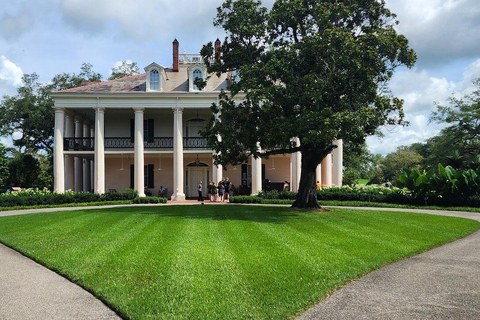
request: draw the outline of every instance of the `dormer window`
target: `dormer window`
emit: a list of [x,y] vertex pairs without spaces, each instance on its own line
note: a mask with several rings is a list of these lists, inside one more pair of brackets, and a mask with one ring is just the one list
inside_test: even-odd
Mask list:
[[198,69],[195,69],[193,72],[193,89],[198,91],[199,89],[195,84],[195,79],[199,78],[203,79],[202,71]]
[[188,68],[189,87],[189,91],[201,91],[195,84],[195,79],[199,78],[201,79],[205,79],[206,75],[206,69],[205,65],[197,63],[195,63]]
[[166,76],[165,71],[163,67],[155,63],[153,63],[146,67],[145,66],[146,76],[146,91],[158,91],[162,92],[163,90],[163,85],[166,80]]
[[155,69],[150,71],[150,90],[155,91],[159,91],[160,89],[159,73],[158,70]]

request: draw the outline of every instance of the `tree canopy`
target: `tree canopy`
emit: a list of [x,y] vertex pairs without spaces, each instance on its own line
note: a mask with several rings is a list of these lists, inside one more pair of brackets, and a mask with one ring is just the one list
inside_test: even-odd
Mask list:
[[112,72],[111,76],[107,79],[112,80],[125,77],[126,76],[134,75],[139,74],[139,68],[136,62],[129,62],[126,60],[124,60],[119,67],[112,68],[111,72]]
[[430,156],[440,163],[451,165],[455,167],[469,167],[469,163],[476,162],[476,155],[480,154],[480,78],[473,81],[475,89],[472,93],[464,95],[461,99],[453,96],[448,99],[449,104],[445,106],[437,104],[437,111],[433,112],[431,117],[431,121],[447,124],[447,127],[441,130],[440,134],[426,142],[430,148]]
[[51,93],[58,90],[66,89],[78,86],[85,82],[94,82],[101,81],[102,76],[92,70],[92,65],[88,63],[83,63],[79,74],[71,73],[73,74],[64,73],[55,75],[50,83],[40,83],[36,73],[30,74],[24,74],[22,78],[23,85],[17,89],[17,95],[13,96],[4,96],[0,104],[0,136],[12,136],[14,146],[18,148],[20,151],[34,153],[42,150],[47,153],[51,153],[53,149],[54,112],[53,108],[54,102],[51,97]]
[[212,43],[206,45],[200,50],[209,72],[218,74],[232,71],[230,91],[221,93],[218,104],[211,106],[215,116],[211,118],[205,132],[210,144],[217,152],[216,161],[225,165],[246,161],[250,155],[263,157],[300,151],[302,155],[302,171],[298,195],[294,207],[317,207],[315,187],[315,169],[325,156],[335,148],[332,140],[341,139],[354,143],[362,143],[367,135],[374,134],[379,126],[386,125],[404,124],[401,100],[391,95],[387,86],[395,68],[401,65],[411,67],[417,58],[405,37],[397,34],[393,27],[397,22],[394,14],[387,9],[384,1],[277,0],[271,9],[264,8],[259,1],[245,0],[226,0],[218,9],[214,24],[224,29],[227,35],[217,56]]

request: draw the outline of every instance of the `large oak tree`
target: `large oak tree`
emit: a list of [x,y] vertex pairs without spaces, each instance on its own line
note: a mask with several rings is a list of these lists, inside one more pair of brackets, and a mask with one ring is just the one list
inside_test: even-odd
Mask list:
[[404,124],[401,100],[391,95],[387,86],[395,68],[402,65],[411,67],[417,58],[405,37],[396,33],[394,26],[397,22],[394,14],[387,9],[384,1],[372,0],[277,0],[271,9],[264,8],[260,1],[244,0],[227,0],[218,8],[214,24],[225,29],[226,36],[217,55],[212,43],[205,45],[201,52],[209,72],[218,74],[232,71],[231,83],[227,92],[222,92],[217,103],[212,106],[215,115],[211,118],[205,131],[211,146],[217,151],[216,162],[224,165],[245,162],[250,155],[265,158],[274,154],[285,154],[299,151],[302,155],[301,174],[298,196],[292,207],[305,208],[317,208],[315,185],[315,169],[325,156],[335,148],[332,140],[343,139],[352,143],[362,143],[367,135],[374,134],[379,126]]

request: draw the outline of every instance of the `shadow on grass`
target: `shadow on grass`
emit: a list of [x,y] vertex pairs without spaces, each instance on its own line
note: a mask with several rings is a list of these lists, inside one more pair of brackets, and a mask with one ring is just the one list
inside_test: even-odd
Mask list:
[[165,217],[193,219],[228,220],[247,221],[266,223],[285,223],[286,221],[300,216],[299,212],[288,208],[274,207],[237,206],[232,206],[224,205],[220,206],[206,205],[180,205],[176,206],[135,207],[103,209],[102,212],[129,213],[133,213],[139,215],[157,215]]

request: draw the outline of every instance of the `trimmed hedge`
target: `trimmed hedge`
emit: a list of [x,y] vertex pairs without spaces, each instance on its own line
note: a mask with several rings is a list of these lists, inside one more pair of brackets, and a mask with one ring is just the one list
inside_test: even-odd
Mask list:
[[[341,187],[324,188],[317,191],[317,201],[351,201],[369,203],[380,203],[404,205],[419,206],[459,207],[480,207],[480,196],[467,196],[445,197],[438,196],[420,197],[415,197],[409,190],[396,188],[390,189],[382,187],[351,187],[347,186]],[[261,191],[258,196],[235,196],[230,198],[230,203],[274,203],[291,204],[296,197],[296,193],[292,192],[281,192],[274,190],[267,193]]]
[[71,192],[71,191],[61,194],[52,192],[45,190],[42,191],[38,190],[27,190],[13,193],[0,194],[0,207],[34,206],[45,205],[55,205],[73,203],[90,203],[94,202],[117,201],[132,200],[138,197],[138,192],[131,190],[127,190],[124,192],[112,192],[104,194],[99,194],[83,192]]
[[261,198],[257,196],[234,196],[229,198],[229,202],[232,203],[261,203],[262,198]]
[[153,203],[151,204],[160,203],[167,203],[167,198],[161,197],[136,197],[138,198],[133,199],[132,203],[135,204],[146,204]]

